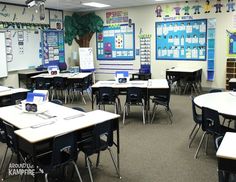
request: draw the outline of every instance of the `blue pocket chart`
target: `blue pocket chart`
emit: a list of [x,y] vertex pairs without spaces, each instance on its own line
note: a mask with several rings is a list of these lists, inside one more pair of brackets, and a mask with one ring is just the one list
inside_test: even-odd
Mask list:
[[135,44],[134,40],[135,30],[135,25],[133,24],[132,23],[130,27],[128,24],[121,24],[123,25],[113,26],[105,26],[103,27],[103,31],[96,34],[97,57],[98,60],[134,60],[135,58]]
[[206,60],[207,34],[207,19],[199,19],[197,20],[188,20],[176,21],[160,22],[156,22],[155,31],[156,29],[156,60],[192,60],[190,61],[197,60]]

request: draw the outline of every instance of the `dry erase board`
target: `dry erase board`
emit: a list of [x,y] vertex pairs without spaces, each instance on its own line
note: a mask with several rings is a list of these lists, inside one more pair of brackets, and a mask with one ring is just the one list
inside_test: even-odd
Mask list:
[[104,26],[102,32],[96,34],[97,57],[98,60],[134,60],[135,58],[135,44],[134,40],[135,36],[135,25],[133,24],[132,23],[130,27],[127,23],[122,25],[116,26]]
[[0,78],[8,76],[7,75],[7,67],[6,56],[6,52],[5,37],[5,32],[0,32],[0,51],[1,49],[0,54]]
[[42,64],[42,63],[39,52],[40,51],[40,47],[41,35],[40,31],[30,30],[26,30],[20,29],[22,30],[9,30],[6,32],[6,36],[7,60],[8,71],[13,71],[31,68],[36,67]]
[[160,22],[156,22],[156,59],[159,60],[206,60],[207,35],[207,19],[199,19],[197,20],[188,20],[178,21]]
[[94,71],[93,53],[93,52],[92,48],[79,48],[79,53],[80,67],[81,71]]

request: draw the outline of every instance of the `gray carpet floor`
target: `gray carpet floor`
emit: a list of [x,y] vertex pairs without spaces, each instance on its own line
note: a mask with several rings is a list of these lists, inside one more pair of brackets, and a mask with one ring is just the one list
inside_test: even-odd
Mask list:
[[[153,124],[142,125],[142,115],[141,108],[137,107],[131,107],[131,112],[127,118],[125,126],[122,123],[122,119],[120,119],[120,148],[121,146],[120,161],[121,173],[122,179],[117,178],[113,164],[108,151],[101,153],[100,166],[91,170],[95,181],[100,182],[122,181],[123,182],[206,182],[214,182],[218,181],[217,174],[217,163],[213,143],[211,138],[208,147],[208,154],[206,155],[203,147],[199,154],[199,158],[194,160],[194,155],[202,133],[200,130],[190,149],[188,147],[189,140],[188,136],[194,125],[192,118],[191,99],[187,96],[171,95],[171,100],[170,107],[173,113],[173,124],[169,124],[169,119],[167,114],[163,108],[159,108]],[[84,157],[81,153],[77,162],[83,181],[87,182],[90,181],[87,169],[84,163]],[[82,107],[87,111],[91,111],[91,104],[86,97],[87,103],[86,105],[80,100],[72,104],[67,104],[68,107],[78,106]],[[66,180],[62,179],[56,180],[56,181],[78,181],[76,175],[73,179],[68,176]],[[11,177],[6,180],[9,181],[19,181],[19,178],[15,177]],[[113,111],[113,107],[107,107],[107,111]],[[2,151],[5,146],[0,143],[0,150]],[[91,160],[95,164],[96,162],[96,156]],[[32,178],[28,178],[28,182],[32,180]],[[114,155],[116,151],[114,147]]]

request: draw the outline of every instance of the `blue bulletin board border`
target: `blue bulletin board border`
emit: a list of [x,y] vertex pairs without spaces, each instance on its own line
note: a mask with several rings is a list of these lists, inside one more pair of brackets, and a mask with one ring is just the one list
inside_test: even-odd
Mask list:
[[[156,41],[155,39],[156,49],[156,60],[167,60],[186,61],[206,61],[207,57],[207,19],[197,19],[195,20],[186,20],[174,21],[156,22],[155,25],[155,35]],[[205,40],[205,42],[202,46],[200,43],[192,45],[189,43],[192,47],[206,47],[202,50],[204,51],[203,58],[186,58],[186,47],[184,46],[183,45],[184,49],[185,56],[178,58],[171,56],[158,56],[158,49],[159,45],[158,42],[165,42],[163,41],[158,40],[157,30],[157,26],[159,25],[166,26],[166,28],[168,24],[176,24],[180,25],[180,24],[184,23],[185,27],[189,22],[191,26],[192,25],[195,23],[200,23],[201,25],[202,21],[205,25],[205,32],[197,32],[198,33],[197,37],[201,36],[200,35],[200,34],[204,34]],[[168,32],[168,33],[165,37],[173,36],[177,35],[181,36],[182,35],[184,34],[184,37],[187,37],[187,35],[194,35],[197,33],[195,32],[194,34],[193,32],[188,34],[186,31],[186,27],[185,30],[181,30],[175,31],[177,32],[172,31]],[[166,45],[166,47],[170,47],[172,45]],[[162,39],[164,39],[164,34],[163,36],[162,34]],[[181,31],[181,35],[180,35],[180,31]],[[186,42],[186,40],[183,41]],[[174,46],[173,44],[172,46]]]
[[[131,49],[122,49],[118,51],[131,51],[134,53],[130,56],[126,56],[114,57],[107,58],[109,57],[105,57],[104,58],[104,54],[100,54],[100,55],[99,57],[98,50],[98,34],[100,33],[96,33],[96,52],[97,60],[105,60],[103,61],[110,60],[135,60],[135,25],[134,23],[130,24],[132,25],[132,32],[131,32],[133,37],[133,41],[132,39],[133,44],[133,48]],[[104,26],[103,29],[107,30],[107,29],[111,30],[115,30],[118,28],[116,27],[108,26]],[[120,24],[119,27],[126,26],[128,26],[128,24]],[[104,49],[104,42],[103,44],[103,51]],[[113,51],[114,51],[114,49],[110,50]],[[113,35],[113,37],[111,36],[113,39],[114,37]],[[125,34],[124,32],[123,34]],[[103,57],[101,57],[102,55]]]

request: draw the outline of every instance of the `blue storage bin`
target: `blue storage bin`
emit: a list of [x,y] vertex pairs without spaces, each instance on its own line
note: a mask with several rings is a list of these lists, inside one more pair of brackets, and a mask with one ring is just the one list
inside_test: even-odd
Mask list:
[[214,49],[209,49],[208,52],[208,59],[214,59],[215,55],[215,53]]
[[209,81],[213,81],[214,79],[214,71],[207,71],[207,80]]

